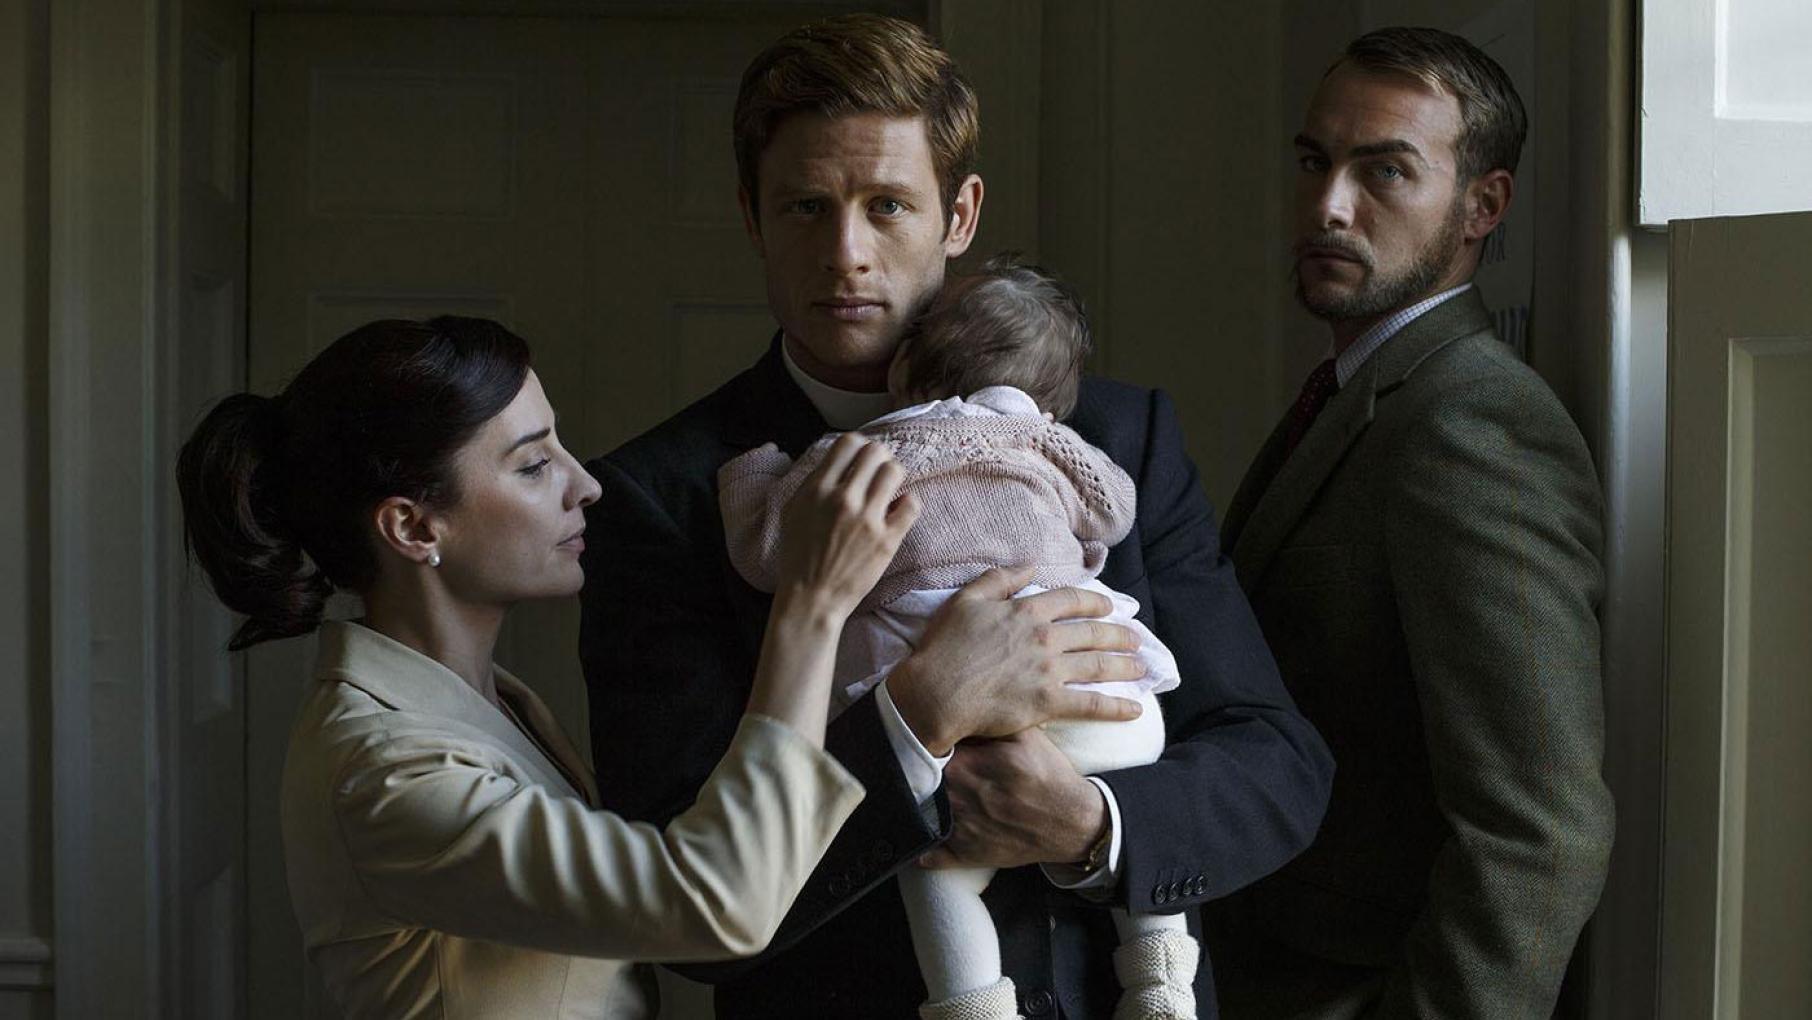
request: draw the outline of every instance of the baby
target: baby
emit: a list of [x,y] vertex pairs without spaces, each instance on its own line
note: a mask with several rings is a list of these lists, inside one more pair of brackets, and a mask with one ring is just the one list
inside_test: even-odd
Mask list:
[[[1164,727],[1155,695],[1179,686],[1175,657],[1136,617],[1138,602],[1096,580],[1110,547],[1125,537],[1135,520],[1135,486],[1108,455],[1059,422],[1075,405],[1090,340],[1086,317],[1074,290],[1038,269],[997,256],[977,274],[951,279],[904,337],[889,370],[888,389],[899,409],[862,426],[863,434],[888,446],[921,504],[921,514],[892,563],[846,626],[838,652],[833,711],[841,711],[879,682],[915,648],[935,610],[962,586],[995,566],[1034,566],[1032,582],[1019,596],[1066,585],[1093,590],[1112,600],[1110,620],[1136,631],[1145,675],[1137,681],[1076,685],[1140,702],[1144,713],[1133,722],[1052,722],[1044,730],[1084,775],[1156,761],[1164,747]],[[907,869],[899,875],[918,960],[930,995],[924,1015],[1016,1016],[1012,985],[1002,974],[997,933],[981,897],[995,869]],[[795,463],[770,444],[733,459],[719,470],[719,492],[729,554],[738,571],[757,589],[774,591],[782,509],[837,437],[817,440]],[[1116,1017],[1194,1017],[1194,944],[1182,915],[1134,915],[1113,911],[1122,944],[1114,963],[1124,991]]]

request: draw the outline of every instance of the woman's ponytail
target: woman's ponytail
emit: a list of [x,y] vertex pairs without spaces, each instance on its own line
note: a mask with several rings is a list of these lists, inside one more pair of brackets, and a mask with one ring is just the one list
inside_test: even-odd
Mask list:
[[281,410],[277,400],[244,392],[227,397],[210,410],[181,449],[177,466],[177,481],[183,509],[186,545],[207,575],[216,594],[226,606],[248,617],[229,641],[229,650],[239,650],[261,642],[310,632],[318,626],[334,585],[308,560],[295,529],[287,524],[284,503],[291,486],[283,475]]

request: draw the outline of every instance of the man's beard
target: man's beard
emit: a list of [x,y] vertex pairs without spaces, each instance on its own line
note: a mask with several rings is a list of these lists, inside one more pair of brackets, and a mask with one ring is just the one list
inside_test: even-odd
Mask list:
[[1451,266],[1453,257],[1460,245],[1463,222],[1463,204],[1456,202],[1440,231],[1422,247],[1409,267],[1392,276],[1373,275],[1374,260],[1338,234],[1317,235],[1300,242],[1299,247],[1330,247],[1360,258],[1367,273],[1357,289],[1348,294],[1317,298],[1309,296],[1297,271],[1297,298],[1310,313],[1326,321],[1337,322],[1377,318],[1409,304],[1426,293]]

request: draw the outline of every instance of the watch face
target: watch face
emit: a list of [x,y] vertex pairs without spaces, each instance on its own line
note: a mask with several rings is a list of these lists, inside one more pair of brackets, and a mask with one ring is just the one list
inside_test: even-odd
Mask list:
[[1084,871],[1093,872],[1099,870],[1106,862],[1106,858],[1111,844],[1112,830],[1111,825],[1097,840],[1090,849],[1083,863]]

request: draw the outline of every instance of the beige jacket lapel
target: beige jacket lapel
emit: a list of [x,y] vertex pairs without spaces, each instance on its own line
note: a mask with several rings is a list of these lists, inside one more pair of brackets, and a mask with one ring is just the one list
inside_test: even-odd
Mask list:
[[[1238,573],[1248,591],[1257,585],[1276,553],[1352,445],[1373,421],[1378,400],[1396,388],[1430,355],[1452,341],[1490,328],[1491,321],[1475,286],[1436,306],[1404,327],[1366,361],[1349,381],[1331,398],[1295,451],[1282,464],[1263,493],[1252,493],[1243,485],[1234,502],[1237,507],[1250,500],[1250,510],[1242,514],[1231,554]],[[1266,444],[1254,468],[1268,467],[1269,460],[1279,455],[1287,418]]]
[[595,784],[544,704],[522,682],[502,669],[494,666],[499,692],[508,696],[537,736],[587,788],[578,791],[541,749],[499,710],[450,669],[435,660],[384,635],[354,622],[329,621],[323,624],[315,674],[319,680],[351,684],[392,709],[443,718],[476,730],[505,749],[536,781],[551,788],[587,797],[588,803],[596,803]]
[[520,680],[500,667],[495,667],[496,681],[500,694],[509,700],[524,724],[532,730],[559,767],[579,786],[578,791],[589,805],[598,806],[599,798],[595,778],[589,765],[574,747],[546,704]]

